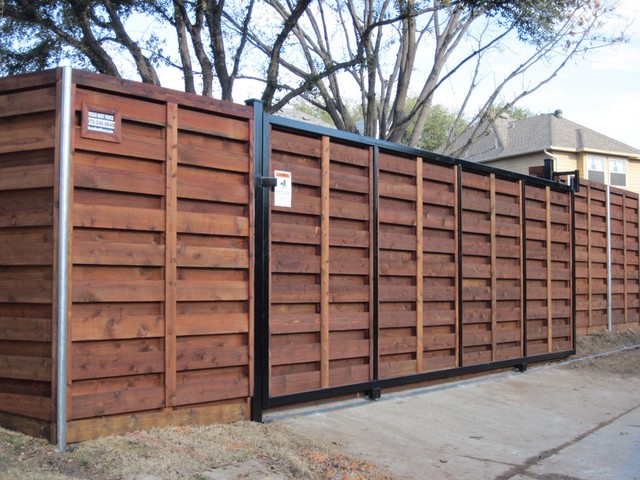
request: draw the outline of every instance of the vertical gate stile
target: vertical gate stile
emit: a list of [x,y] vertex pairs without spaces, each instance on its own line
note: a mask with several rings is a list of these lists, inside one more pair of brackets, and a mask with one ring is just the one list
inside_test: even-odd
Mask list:
[[375,144],[373,147],[371,163],[372,169],[372,215],[371,219],[372,225],[372,239],[373,275],[373,335],[372,339],[373,349],[373,353],[372,357],[373,363],[373,382],[379,381],[379,275],[379,217],[379,147]]
[[457,367],[464,367],[463,330],[463,284],[462,245],[463,244],[462,231],[463,222],[462,215],[462,167],[456,164],[455,169],[456,173],[454,182],[455,214],[455,260],[457,267],[455,282],[455,288],[456,332],[458,353],[457,358]]
[[612,262],[611,233],[611,196],[610,187],[608,184],[606,187],[606,244],[607,272],[607,317],[608,331],[612,331]]
[[571,283],[571,304],[572,344],[572,349],[575,353],[576,347],[577,321],[577,313],[576,296],[577,292],[576,281],[577,272],[576,265],[576,211],[575,207],[576,203],[576,199],[575,190],[572,189],[570,193],[571,213]]
[[167,103],[166,129],[167,133],[166,137],[165,180],[166,184],[165,197],[165,299],[164,306],[165,328],[165,408],[173,407],[176,402],[176,360],[176,337],[177,287],[177,188],[178,162],[177,154],[178,132],[178,108],[176,103]]
[[320,305],[320,335],[321,355],[320,360],[321,388],[327,388],[329,384],[330,349],[329,318],[330,288],[329,284],[330,278],[330,243],[329,245],[330,236],[330,138],[326,135],[322,137],[321,162],[321,282]]
[[424,232],[423,223],[423,159],[420,157],[416,157],[416,373],[422,373],[424,370],[423,358],[424,346],[424,301],[423,297],[424,293],[423,266],[424,255],[423,250],[423,236]]
[[521,356],[526,359],[527,353],[527,269],[526,230],[526,182],[520,179],[520,269],[521,273],[520,290],[521,303],[520,322],[521,333],[520,337],[521,345]]
[[623,286],[624,290],[623,295],[623,309],[624,323],[626,328],[628,321],[628,316],[627,305],[628,299],[627,266],[627,248],[626,244],[627,236],[627,225],[626,202],[626,194],[622,194],[622,209],[623,231],[623,240],[622,244],[623,252]]
[[593,233],[591,229],[591,184],[587,188],[587,289],[588,287],[587,296],[588,309],[587,314],[587,333],[590,332],[591,327],[593,324],[593,307],[591,306],[593,293],[593,272],[591,246]]
[[552,233],[551,188],[547,186],[545,187],[546,201],[546,271],[546,288],[547,316],[547,350],[550,354],[553,350],[553,305],[552,298],[553,294],[552,283],[552,270],[553,266],[552,257]]
[[496,239],[496,187],[495,174],[491,172],[490,177],[490,250],[491,298],[491,357],[492,361],[496,361],[497,337],[497,262]]
[[373,332],[375,328],[374,321],[375,298],[376,293],[374,288],[375,266],[373,251],[373,246],[375,241],[374,236],[373,219],[374,215],[373,204],[374,188],[373,165],[374,147],[369,145],[368,152],[369,157],[368,166],[369,183],[368,200],[368,206],[369,222],[368,226],[369,232],[369,249],[368,253],[369,267],[369,276],[368,280],[369,284],[369,333],[369,380],[376,379],[373,369],[373,360],[376,351],[374,345],[375,341]]

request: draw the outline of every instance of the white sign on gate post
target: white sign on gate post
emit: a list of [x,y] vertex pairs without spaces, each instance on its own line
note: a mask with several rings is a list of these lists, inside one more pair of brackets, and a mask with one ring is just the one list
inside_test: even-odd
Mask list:
[[274,206],[279,207],[291,207],[292,191],[292,177],[291,172],[281,171],[275,170],[274,174],[277,180],[277,183],[274,190]]

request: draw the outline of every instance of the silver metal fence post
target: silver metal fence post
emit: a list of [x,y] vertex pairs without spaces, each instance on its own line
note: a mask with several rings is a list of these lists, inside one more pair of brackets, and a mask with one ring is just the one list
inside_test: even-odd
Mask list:
[[57,260],[58,268],[57,282],[58,286],[57,293],[57,443],[60,451],[65,451],[67,444],[67,370],[68,310],[68,290],[69,208],[71,120],[72,116],[72,70],[70,66],[63,66],[62,71],[59,142],[59,189],[58,242]]

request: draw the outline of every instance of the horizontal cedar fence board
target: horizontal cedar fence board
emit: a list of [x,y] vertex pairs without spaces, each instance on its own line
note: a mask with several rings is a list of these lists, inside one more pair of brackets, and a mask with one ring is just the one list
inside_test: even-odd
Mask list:
[[[51,318],[23,317],[13,316],[5,310],[6,306],[8,311],[14,305],[10,304],[3,304],[0,308],[1,313],[0,322],[0,338],[4,340],[17,341],[51,341]],[[43,314],[43,317],[50,314],[50,312]]]
[[0,244],[2,247],[0,250],[0,265],[52,265],[53,261],[53,229],[47,225],[43,227],[21,227],[10,229],[0,229]]
[[249,230],[250,220],[246,217],[226,215],[217,215],[213,213],[198,213],[181,210],[179,205],[178,209],[180,213],[177,220],[177,229],[179,233],[208,234],[210,235],[214,234],[230,236],[249,237]]
[[249,125],[246,119],[229,117],[220,115],[212,116],[204,112],[199,112],[191,109],[183,108],[180,111],[180,129],[190,131],[221,138],[226,142],[232,140],[245,142],[249,142]]
[[30,91],[49,87],[54,88],[56,82],[60,76],[59,70],[53,69],[38,72],[22,74],[0,78],[0,93],[18,91],[22,90],[26,91]]
[[143,127],[123,120],[122,125],[123,134],[121,143],[105,142],[100,140],[82,137],[80,124],[76,126],[77,135],[74,141],[76,149],[107,154],[114,154],[122,156],[129,156],[137,159],[162,161],[164,157],[165,140],[162,137],[161,128],[156,126],[147,126]]
[[0,191],[0,203],[4,206],[0,213],[0,228],[26,227],[41,226],[53,226],[53,188],[39,189]]
[[249,329],[250,325],[249,320],[249,310],[246,302],[238,301],[236,302],[187,302],[179,304],[177,308],[177,335],[219,335],[233,333],[249,333]]
[[50,380],[51,376],[51,358],[45,357],[32,356],[10,355],[0,354],[0,378],[7,378],[23,380],[46,381]]
[[136,339],[132,340],[104,341],[96,342],[74,342],[71,349],[71,380],[81,379],[113,377],[134,374],[143,374],[160,372],[164,370],[164,356],[163,345],[159,339]]
[[53,188],[54,176],[53,165],[49,164],[44,164],[40,165],[30,165],[11,167],[0,168],[0,191],[15,190],[25,190],[43,188]]
[[138,411],[134,414],[129,413],[105,416],[97,416],[90,418],[73,420],[68,423],[68,442],[72,443],[94,439],[108,435],[118,434],[140,430],[173,426],[180,426],[189,424],[198,425],[205,425],[219,423],[228,423],[249,418],[248,405],[246,401],[237,400],[201,406],[197,405],[174,410],[160,410]]
[[47,111],[28,115],[15,117],[0,117],[0,154],[47,149],[53,148],[55,144],[54,136],[55,126],[55,119],[53,111]]
[[[113,160],[119,160],[118,157],[101,156],[90,158],[82,158],[79,154],[76,158],[74,173],[74,181],[76,186],[110,191],[137,192],[141,194],[158,195],[163,195],[164,176],[161,163],[135,160],[126,162],[120,161],[120,165],[113,165]],[[99,161],[103,166],[98,166]],[[86,163],[80,163],[84,159]]]
[[73,315],[71,319],[71,328],[74,340],[80,341],[85,340],[120,339],[154,337],[161,337],[164,333],[164,321],[162,304],[157,302],[131,303],[120,302],[116,303],[89,303],[75,304],[73,308]]
[[0,87],[0,118],[4,118],[22,116],[44,112],[51,112],[56,110],[56,90],[55,85],[42,85],[37,88],[27,89],[9,89],[5,90]]
[[243,366],[202,370],[184,371],[177,373],[177,402],[181,405],[198,404],[235,399],[246,399],[250,392],[248,369]]
[[3,404],[2,412],[18,415],[25,417],[43,420],[51,420],[52,416],[50,412],[51,401],[50,397],[0,392],[0,404]]
[[[180,142],[178,146],[178,163],[182,165],[213,167],[222,171],[250,173],[250,162],[246,152],[247,148],[246,143],[215,137],[207,137],[180,129]],[[210,151],[217,151],[216,155],[212,157]]]
[[161,385],[155,387],[139,388],[124,383],[121,385],[116,386],[114,391],[100,392],[72,396],[72,401],[74,405],[74,411],[71,419],[91,418],[95,418],[122,413],[138,412],[160,408],[164,405],[164,387]]
[[0,303],[20,303],[45,304],[51,302],[53,289],[52,266],[7,266],[0,269]]

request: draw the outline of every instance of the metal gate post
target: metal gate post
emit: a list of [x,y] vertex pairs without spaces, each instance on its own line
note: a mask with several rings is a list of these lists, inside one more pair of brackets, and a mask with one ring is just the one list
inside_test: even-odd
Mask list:
[[269,365],[268,361],[269,343],[269,223],[270,216],[269,207],[269,189],[263,184],[262,179],[269,176],[269,145],[268,124],[265,120],[263,102],[251,99],[245,102],[254,108],[254,130],[253,134],[255,199],[254,208],[255,223],[254,228],[254,364],[254,384],[253,395],[251,399],[251,420],[258,422],[262,421],[264,403],[269,391]]

